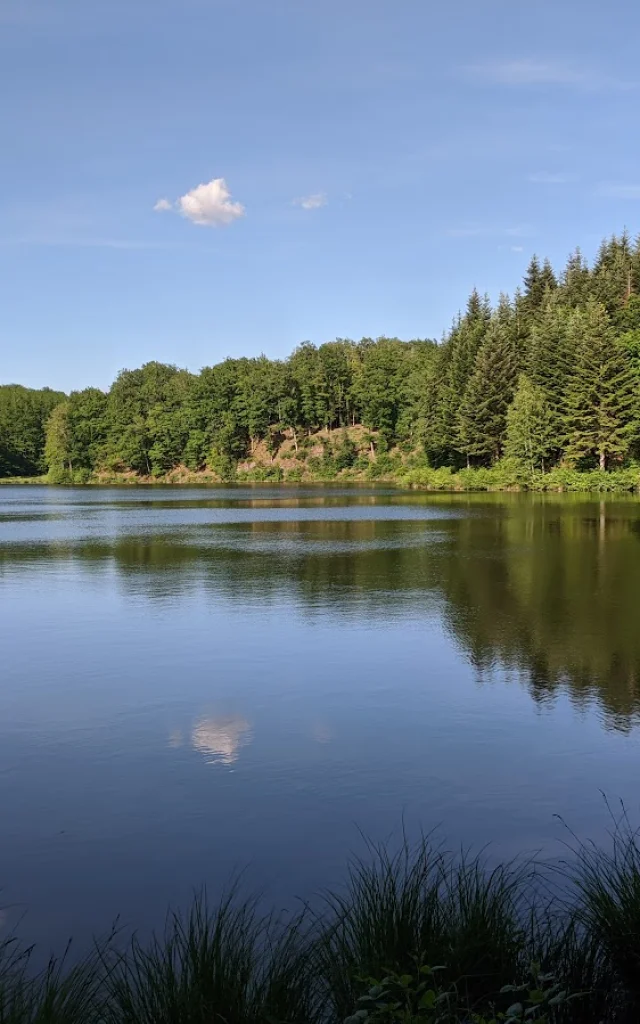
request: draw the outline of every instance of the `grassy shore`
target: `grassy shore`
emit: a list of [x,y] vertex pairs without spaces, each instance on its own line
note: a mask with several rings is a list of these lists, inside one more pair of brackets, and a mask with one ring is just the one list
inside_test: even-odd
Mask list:
[[73,966],[56,959],[40,974],[30,971],[30,953],[6,941],[0,965],[0,1021],[4,1024],[343,1024],[485,1024],[504,1020],[544,1024],[634,1024],[640,1019],[640,850],[636,836],[622,820],[607,851],[580,845],[570,866],[561,870],[526,861],[489,868],[482,858],[452,857],[426,840],[393,854],[384,848],[372,848],[369,860],[352,864],[343,890],[326,895],[320,911],[306,911],[294,920],[262,915],[255,900],[242,899],[236,889],[213,908],[201,897],[185,915],[170,914],[164,932],[146,944],[134,938],[123,951],[116,937]]
[[33,477],[14,477],[0,478],[0,485],[41,485],[49,483],[46,475],[41,476]]
[[564,493],[590,492],[633,493],[640,491],[640,468],[621,469],[605,472],[597,470],[579,471],[563,468],[557,468],[545,473],[538,471],[532,472],[505,462],[490,468],[466,469],[456,471],[446,468],[437,469],[421,468],[410,470],[400,476],[399,480],[403,486],[430,491],[523,491]]
[[160,476],[141,476],[134,473],[101,472],[95,474],[81,473],[67,479],[53,481],[45,476],[29,478],[5,478],[0,481],[4,485],[54,484],[58,485],[147,486],[157,485],[214,486],[227,482],[244,483],[302,484],[309,483],[382,483],[414,490],[455,492],[636,493],[640,492],[640,468],[634,467],[604,472],[598,470],[580,471],[564,468],[556,468],[548,472],[532,471],[505,461],[490,468],[475,468],[456,470],[407,464],[391,457],[370,462],[365,468],[355,467],[339,470],[330,465],[311,470],[303,465],[289,468],[276,463],[240,467],[224,475],[208,470],[194,472],[182,467]]

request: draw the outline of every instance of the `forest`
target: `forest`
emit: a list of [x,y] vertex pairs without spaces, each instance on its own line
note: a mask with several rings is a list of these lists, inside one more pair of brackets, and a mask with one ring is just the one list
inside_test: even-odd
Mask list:
[[639,464],[640,448],[640,244],[625,233],[603,241],[591,266],[577,249],[559,273],[547,261],[532,257],[520,290],[493,303],[475,289],[443,339],[402,341],[396,338],[337,339],[317,346],[305,341],[286,359],[230,358],[195,373],[157,362],[119,373],[108,392],[91,387],[67,395],[47,389],[36,391],[13,384],[0,387],[0,477],[37,476],[47,473],[51,482],[86,482],[108,473],[161,479],[180,466],[193,473],[206,469],[221,479],[234,479],[240,464],[268,474],[287,450],[287,478],[361,474],[373,476],[419,468],[481,469],[509,464],[531,474],[544,474],[556,467],[603,472]]

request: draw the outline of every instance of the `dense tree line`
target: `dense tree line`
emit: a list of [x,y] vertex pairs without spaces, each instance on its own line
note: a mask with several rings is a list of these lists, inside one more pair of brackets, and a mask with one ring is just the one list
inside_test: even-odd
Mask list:
[[[159,476],[182,463],[194,471],[207,465],[224,474],[239,460],[251,457],[260,441],[274,455],[287,432],[296,447],[317,430],[360,424],[372,432],[372,446],[384,452],[393,446],[421,452],[432,466],[487,466],[507,456],[537,471],[562,463],[579,468],[607,469],[639,455],[640,417],[640,245],[625,234],[604,241],[591,267],[576,250],[558,276],[549,263],[532,258],[521,289],[511,298],[503,295],[495,307],[475,290],[441,343],[425,340],[404,342],[390,338],[333,341],[319,346],[304,342],[284,361],[261,358],[228,359],[195,374],[153,361],[136,370],[122,370],[107,394],[92,387],[65,397],[49,391],[33,392],[14,386],[0,390],[0,475],[35,473],[48,465],[53,479],[80,478],[100,468]],[[48,418],[45,446],[42,424]]]
[[44,455],[46,428],[52,412],[56,406],[66,400],[66,395],[49,389],[33,390],[17,385],[0,385],[0,477],[17,476],[32,476],[44,473],[47,468]]
[[436,344],[429,341],[402,342],[395,339],[364,340],[358,343],[340,340],[319,346],[303,343],[287,361],[272,361],[265,357],[230,359],[195,374],[152,361],[139,369],[121,371],[107,395],[93,388],[73,393],[52,412],[47,435],[45,458],[56,477],[89,473],[98,467],[160,476],[180,463],[195,471],[207,464],[224,473],[239,460],[250,456],[261,441],[274,453],[288,430],[296,446],[317,430],[362,424],[376,432],[377,445],[388,446],[399,437],[411,437],[422,414],[433,371]]

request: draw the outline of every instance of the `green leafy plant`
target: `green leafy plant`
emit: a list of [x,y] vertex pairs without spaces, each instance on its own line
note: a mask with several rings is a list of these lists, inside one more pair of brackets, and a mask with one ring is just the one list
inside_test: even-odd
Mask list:
[[414,1021],[429,1021],[435,1024],[449,1019],[449,1008],[455,996],[454,992],[440,986],[438,982],[438,972],[444,971],[443,967],[431,967],[417,960],[413,973],[398,974],[392,971],[380,980],[367,979],[368,990],[358,1001],[358,1009],[345,1020],[344,1024],[407,1024]]
[[460,1001],[457,987],[441,981],[448,972],[446,966],[432,967],[416,962],[415,971],[404,974],[390,973],[380,980],[366,979],[369,986],[364,996],[360,997],[356,1011],[344,1020],[344,1024],[417,1024],[422,1021],[431,1024],[453,1024],[458,1021],[467,1024],[555,1024],[574,1001],[583,997],[583,993],[569,993],[551,972],[544,973],[538,963],[531,964],[528,978],[521,984],[509,984],[502,987],[499,994],[507,1008],[499,1010],[491,1004],[480,1012],[468,1010]]

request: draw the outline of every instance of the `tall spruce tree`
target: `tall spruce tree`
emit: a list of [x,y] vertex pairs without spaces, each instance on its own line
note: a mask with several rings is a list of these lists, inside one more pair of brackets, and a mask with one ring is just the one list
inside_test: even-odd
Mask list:
[[474,459],[487,462],[499,459],[502,454],[505,440],[507,411],[513,396],[517,371],[517,360],[512,336],[508,327],[494,318],[476,358],[474,368],[462,400],[459,413],[456,446],[458,451],[466,456],[468,465]]
[[453,463],[458,462],[460,451],[457,443],[459,411],[473,372],[477,355],[484,341],[491,319],[491,308],[487,297],[482,298],[475,288],[468,301],[465,313],[454,326],[445,344],[442,362],[445,371],[439,379],[436,406],[435,436],[439,438],[440,457],[439,461]]
[[629,237],[626,232],[619,237],[614,235],[608,240],[601,244],[592,272],[591,295],[605,307],[616,324],[624,315],[624,309],[632,293],[633,282],[632,249]]
[[524,278],[523,304],[529,318],[533,319],[546,301],[549,295],[557,286],[557,280],[550,262],[547,258],[541,266],[538,258],[535,254],[531,259]]
[[527,377],[542,393],[549,412],[551,432],[555,457],[560,458],[565,442],[565,403],[566,389],[573,367],[575,338],[568,333],[569,310],[559,301],[559,296],[557,292],[546,306],[532,327],[525,366]]
[[539,468],[543,470],[554,448],[554,436],[551,414],[543,390],[524,375],[520,375],[514,399],[507,412],[507,429],[505,445],[505,455],[514,459],[530,468],[532,472]]
[[585,304],[590,296],[591,280],[591,274],[588,266],[579,248],[576,248],[569,257],[561,279],[561,299],[564,305],[575,308]]
[[576,339],[576,361],[574,371],[568,384],[566,397],[567,459],[574,463],[594,458],[602,471],[607,469],[612,459],[622,459],[628,452],[636,428],[637,404],[635,380],[628,353],[613,331],[609,317],[603,305],[591,300],[585,310],[573,313],[568,332]]

